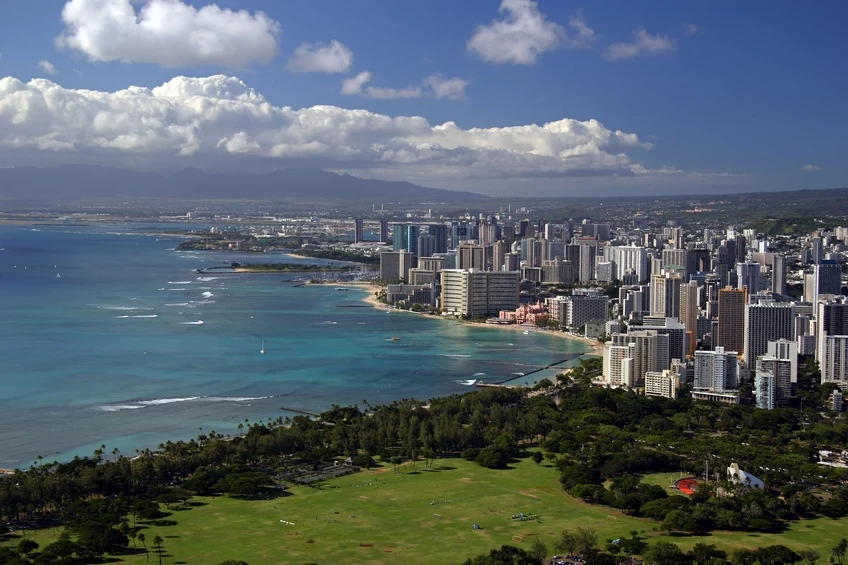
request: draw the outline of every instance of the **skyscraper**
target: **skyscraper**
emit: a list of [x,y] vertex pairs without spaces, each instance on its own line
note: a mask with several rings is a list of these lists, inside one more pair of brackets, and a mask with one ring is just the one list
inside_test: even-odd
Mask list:
[[408,247],[408,237],[407,226],[402,224],[394,224],[392,227],[392,234],[393,252],[406,251]]
[[414,255],[418,255],[418,239],[420,232],[419,226],[415,225],[406,225],[407,231],[407,246],[406,250],[410,253]]
[[760,281],[761,268],[760,263],[748,262],[737,263],[737,281],[736,288],[741,289],[746,286],[749,294],[756,294],[761,290]]
[[[834,299],[815,304],[815,310],[816,330],[815,332],[817,344],[816,349],[816,360],[822,365],[824,354],[824,349],[827,336],[848,336],[848,303],[843,299]],[[824,369],[822,371],[824,375]]]
[[431,257],[436,251],[436,238],[434,235],[426,234],[418,235],[417,250],[418,257]]
[[465,317],[476,317],[496,314],[501,310],[515,309],[519,303],[519,293],[520,273],[504,271],[499,272],[456,269],[441,270],[442,290],[442,308],[444,312]]
[[813,266],[813,281],[814,287],[813,304],[817,303],[820,295],[839,295],[841,292],[841,267],[836,261],[828,260],[822,260]]
[[646,248],[634,246],[609,246],[604,249],[604,253],[607,260],[614,262],[615,266],[613,275],[615,279],[621,280],[623,274],[632,269],[636,273],[639,284],[647,282],[649,277],[647,254]]
[[430,224],[428,227],[428,234],[435,237],[435,249],[434,253],[443,253],[447,252],[448,246],[448,226],[443,224]]
[[690,336],[687,351],[691,352],[695,350],[695,340],[697,333],[697,322],[700,310],[698,305],[699,287],[697,281],[691,281],[680,286],[680,312],[679,319],[683,324],[688,335]]
[[457,249],[457,269],[476,269],[482,271],[488,270],[491,259],[491,254],[492,248],[488,246],[479,245],[467,243],[462,243]]
[[771,291],[776,294],[786,295],[787,291],[786,280],[786,267],[785,256],[781,254],[774,254],[772,259],[771,276]]
[[769,300],[754,304],[746,304],[744,314],[744,359],[746,367],[749,371],[754,369],[757,358],[767,352],[769,342],[781,339],[793,340],[794,331],[794,322],[795,312],[794,305],[790,303],[781,303]]
[[380,243],[388,243],[390,236],[388,220],[384,218],[380,220],[380,233],[379,235],[380,239]]
[[726,287],[718,291],[718,334],[715,344],[727,351],[732,351],[740,353],[744,353],[744,315],[748,294],[747,289],[735,289]]
[[598,240],[594,237],[580,237],[575,240],[579,246],[579,253],[578,274],[580,282],[587,282],[595,279],[595,265],[597,256]]
[[652,316],[671,317],[679,318],[680,314],[680,289],[682,281],[682,271],[667,270],[663,269],[661,272],[651,275],[651,288],[650,311]]
[[363,233],[364,221],[361,219],[354,219],[354,243],[359,243],[363,241]]

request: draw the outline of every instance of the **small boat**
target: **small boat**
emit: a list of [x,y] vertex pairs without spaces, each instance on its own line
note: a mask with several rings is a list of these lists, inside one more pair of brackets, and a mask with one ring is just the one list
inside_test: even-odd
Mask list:
[[58,272],[56,276],[57,278],[61,278],[61,276]]
[[401,338],[396,336],[393,336],[391,339],[391,341],[400,341]]
[[528,330],[524,330],[526,331],[523,331],[523,335],[530,335],[532,332]]
[[347,291],[351,290],[348,288],[342,287],[338,287],[334,289],[337,291]]
[[260,354],[264,354],[265,353],[264,346],[264,341],[263,339],[260,351]]

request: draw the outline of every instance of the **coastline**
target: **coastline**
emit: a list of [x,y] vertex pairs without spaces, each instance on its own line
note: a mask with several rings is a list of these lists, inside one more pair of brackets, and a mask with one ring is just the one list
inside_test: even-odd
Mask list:
[[396,310],[392,307],[377,300],[375,294],[384,288],[371,282],[364,283],[348,282],[335,283],[328,282],[324,283],[307,283],[311,285],[358,288],[369,293],[361,300],[379,310],[392,311],[422,315],[435,319],[477,327],[510,331],[523,331],[528,330],[548,336],[582,342],[588,349],[580,356],[603,356],[604,343],[597,340],[578,335],[570,332],[552,330],[535,327],[529,328],[525,326],[513,324],[506,325],[467,321],[448,316],[436,316],[404,310]]

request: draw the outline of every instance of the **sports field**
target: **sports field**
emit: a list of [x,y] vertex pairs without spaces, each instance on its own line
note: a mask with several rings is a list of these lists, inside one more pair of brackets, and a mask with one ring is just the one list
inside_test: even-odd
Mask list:
[[[603,507],[587,505],[562,492],[555,469],[523,459],[508,470],[489,470],[460,459],[436,460],[436,470],[395,474],[390,466],[374,471],[363,472],[322,484],[319,488],[293,487],[291,495],[273,500],[245,501],[225,497],[193,499],[202,505],[172,512],[165,527],[150,525],[144,529],[148,546],[156,535],[163,537],[163,563],[214,564],[227,559],[242,559],[253,565],[320,563],[380,563],[432,564],[461,563],[465,558],[508,543],[528,548],[533,536],[539,536],[552,550],[560,530],[580,526],[596,529],[600,540],[627,536],[631,530],[644,530],[649,540],[664,539],[688,548],[698,542],[714,543],[727,550],[780,543],[795,549],[813,548],[825,555],[848,530],[848,520],[820,519],[794,523],[788,533],[775,535],[721,533],[713,536],[671,536],[653,531],[654,521],[627,517]],[[34,532],[32,537],[42,545],[55,539],[56,532]],[[119,557],[126,563],[146,563],[144,554]],[[511,518],[522,512],[535,518],[529,522]],[[151,563],[159,560],[152,550]]]

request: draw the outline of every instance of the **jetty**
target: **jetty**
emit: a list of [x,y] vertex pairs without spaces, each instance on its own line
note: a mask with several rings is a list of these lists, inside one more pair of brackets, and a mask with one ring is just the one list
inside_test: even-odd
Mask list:
[[537,373],[555,367],[573,359],[574,358],[570,357],[539,368],[524,374],[525,375],[518,375],[499,381],[492,383],[477,383],[477,386],[502,386],[512,381],[519,379],[524,379]]
[[281,406],[279,410],[315,417],[319,417],[320,414],[300,409]]

